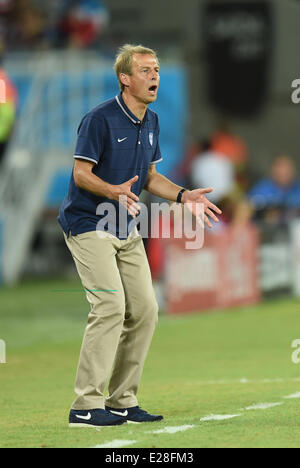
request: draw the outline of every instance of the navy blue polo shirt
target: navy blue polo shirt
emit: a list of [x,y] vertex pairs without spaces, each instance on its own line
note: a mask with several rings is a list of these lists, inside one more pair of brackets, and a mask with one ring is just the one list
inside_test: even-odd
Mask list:
[[[114,185],[120,185],[138,174],[139,180],[132,185],[131,191],[139,196],[146,182],[150,165],[162,160],[159,144],[159,124],[157,114],[148,108],[142,122],[129,109],[125,104],[121,94],[91,110],[82,120],[78,129],[78,136],[74,158],[89,161],[95,163],[92,172],[104,181]],[[118,202],[104,197],[100,197],[76,186],[72,172],[68,193],[60,208],[58,220],[66,235],[76,235],[100,229],[112,233],[121,239],[128,238],[128,225],[133,218],[129,213],[125,214],[125,223],[119,224],[119,210],[123,209]],[[108,211],[104,211],[108,203],[114,205],[116,216],[107,225],[103,223],[109,216]]]

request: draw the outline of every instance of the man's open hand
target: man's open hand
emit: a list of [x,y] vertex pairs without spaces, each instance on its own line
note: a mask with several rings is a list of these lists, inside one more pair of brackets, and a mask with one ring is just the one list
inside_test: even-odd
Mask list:
[[111,199],[119,201],[121,205],[125,207],[129,213],[134,219],[136,216],[139,212],[141,208],[136,202],[138,202],[140,198],[131,191],[132,185],[138,180],[139,176],[137,174],[136,176],[125,182],[119,185],[112,185],[110,197]]
[[[219,220],[215,213],[219,214],[223,213],[219,208],[208,200],[205,195],[212,192],[214,188],[206,188],[202,189],[197,189],[190,191],[185,191],[182,196],[182,203],[186,205],[190,211],[194,214],[199,222],[203,227],[203,220],[210,229],[212,226],[209,217],[215,221],[215,222],[219,222]],[[196,206],[200,204],[204,205],[203,206],[204,215],[203,219],[199,215],[199,211]]]

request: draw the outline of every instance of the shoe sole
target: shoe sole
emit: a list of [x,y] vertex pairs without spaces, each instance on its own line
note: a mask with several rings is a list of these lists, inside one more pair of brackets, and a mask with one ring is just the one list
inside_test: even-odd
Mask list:
[[118,424],[108,425],[96,425],[80,423],[69,423],[69,428],[75,428],[73,427],[84,428],[92,428],[107,427],[111,427],[120,426],[124,424],[126,424],[127,421],[125,421]]

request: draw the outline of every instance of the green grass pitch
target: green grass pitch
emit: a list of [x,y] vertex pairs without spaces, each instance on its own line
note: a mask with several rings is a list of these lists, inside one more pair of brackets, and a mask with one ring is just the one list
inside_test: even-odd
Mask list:
[[[292,341],[300,338],[300,302],[294,299],[272,300],[256,306],[174,318],[161,315],[146,363],[139,393],[139,405],[149,411],[164,414],[165,420],[158,423],[94,429],[68,429],[68,409],[74,398],[73,385],[79,352],[89,306],[77,281],[48,281],[21,284],[13,289],[1,288],[0,339],[5,340],[7,348],[7,364],[0,364],[0,447],[90,447],[125,440],[132,442],[130,447],[163,448],[226,447],[300,447],[300,398],[285,399],[286,396],[300,392],[300,365],[292,362]],[[241,415],[233,419],[205,422],[200,419],[212,414],[217,415]],[[268,409],[244,410],[257,403],[281,403]],[[178,426],[191,426],[185,431],[178,431]],[[170,427],[175,427],[178,432],[168,433]]]

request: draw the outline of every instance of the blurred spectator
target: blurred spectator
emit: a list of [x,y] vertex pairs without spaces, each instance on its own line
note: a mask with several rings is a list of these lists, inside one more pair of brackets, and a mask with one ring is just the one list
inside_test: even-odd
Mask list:
[[244,194],[243,190],[236,181],[236,168],[233,162],[223,154],[213,149],[210,142],[202,143],[202,151],[195,157],[190,166],[190,188],[193,189],[201,187],[213,187],[213,192],[207,196],[212,202],[217,203],[223,212],[220,218],[222,222],[218,224],[218,229],[225,224],[231,223],[234,218],[240,202],[243,200]]
[[108,10],[103,0],[46,0],[42,2],[38,0],[0,0],[0,37],[4,42],[7,51],[33,49],[41,49],[55,47],[68,47],[85,48],[95,45],[97,40],[105,28],[108,22]]
[[4,4],[5,6],[4,10],[1,15],[1,27],[0,27],[6,50],[10,51],[12,50],[29,49],[41,46],[44,37],[45,21],[39,9],[35,6],[31,0],[5,0]]
[[281,155],[274,160],[271,167],[270,176],[259,181],[249,192],[250,209],[253,214],[255,220],[259,221],[261,220],[271,224],[277,224],[284,223],[295,217],[300,215],[300,182],[296,176],[296,171],[294,163],[290,157],[286,155]]
[[44,37],[44,31],[46,22],[38,8],[34,6],[33,2],[29,0],[18,0],[17,5],[17,21],[20,37],[20,42],[23,48],[30,48],[33,46],[39,46]]
[[108,21],[108,11],[103,1],[99,0],[78,0],[72,2],[71,8],[67,10],[58,25],[58,31],[59,43],[62,47],[66,46],[78,48],[85,48],[94,45],[99,36],[103,31]]
[[216,130],[211,136],[210,143],[211,141],[211,149],[221,154],[225,158],[229,160],[233,163],[235,170],[235,180],[241,191],[246,191],[248,188],[248,180],[246,172],[249,156],[247,147],[244,141],[230,130],[229,125],[226,119],[221,119]]
[[231,161],[237,166],[243,166],[247,163],[248,159],[248,152],[247,147],[243,140],[238,136],[236,135],[230,130],[228,122],[224,119],[219,122],[217,129],[216,129],[211,136],[211,149],[218,152]]
[[190,178],[193,190],[200,187],[212,187],[214,188],[213,192],[208,196],[214,203],[217,203],[234,190],[234,169],[233,164],[220,153],[209,149],[201,153],[192,161]]
[[1,58],[0,60],[0,164],[2,160],[8,143],[11,135],[15,119],[17,102],[17,92],[15,88],[5,72],[1,67]]
[[193,161],[203,152],[209,147],[213,153],[217,153],[224,159],[230,161],[234,168],[235,180],[236,184],[241,192],[246,192],[248,188],[247,167],[248,161],[249,159],[247,146],[243,140],[229,129],[229,125],[226,119],[221,119],[216,128],[210,136],[208,141],[196,142],[190,145],[180,164],[176,169],[174,176],[181,184],[189,184]]

